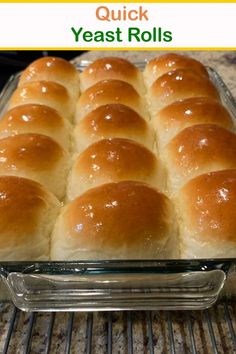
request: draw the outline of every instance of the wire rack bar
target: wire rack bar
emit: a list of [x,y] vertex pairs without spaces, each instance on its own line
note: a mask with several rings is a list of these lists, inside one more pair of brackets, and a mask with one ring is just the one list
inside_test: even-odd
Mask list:
[[107,350],[108,354],[112,354],[112,313],[110,312],[108,312],[108,321],[107,338]]
[[50,352],[51,342],[53,330],[54,323],[55,321],[55,314],[53,311],[50,315],[49,325],[48,326],[46,339],[46,343],[45,354],[49,354]]
[[167,320],[169,336],[170,346],[170,350],[172,354],[176,354],[175,348],[174,337],[173,329],[172,325],[171,314],[168,310],[167,313]]
[[3,354],[7,354],[10,342],[11,337],[13,332],[15,322],[17,314],[17,308],[14,306],[13,308],[11,318],[10,316],[9,326],[6,337],[5,344],[4,342]]
[[92,352],[92,342],[93,326],[93,315],[92,313],[88,313],[87,320],[86,338],[86,354],[91,354]]
[[187,322],[188,328],[191,344],[191,350],[192,354],[197,354],[196,344],[195,342],[195,338],[193,330],[192,322],[189,312],[187,312]]
[[74,317],[74,313],[70,313],[69,316],[67,331],[66,339],[66,343],[65,354],[69,354],[70,353],[71,343],[72,333]]
[[236,350],[236,337],[232,322],[229,310],[228,305],[227,303],[224,303],[224,307],[225,317],[229,330],[234,347],[235,352]]
[[149,344],[149,348],[150,354],[154,354],[153,336],[152,323],[152,313],[153,312],[149,311],[147,313],[147,318],[148,330]]
[[133,354],[133,329],[132,318],[132,314],[129,310],[127,313],[127,330],[128,346],[128,354]]
[[214,354],[219,354],[217,346],[216,338],[214,332],[212,324],[211,316],[210,315],[209,310],[206,310],[205,313],[205,315],[207,323],[209,333],[212,345],[212,350]]
[[32,336],[34,324],[35,323],[36,313],[32,313],[30,316],[28,328],[26,336],[26,339],[23,352],[25,354],[30,354],[31,346]]

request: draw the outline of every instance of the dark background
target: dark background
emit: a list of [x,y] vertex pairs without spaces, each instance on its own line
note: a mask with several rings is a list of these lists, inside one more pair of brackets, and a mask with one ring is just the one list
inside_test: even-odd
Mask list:
[[64,58],[69,60],[83,53],[83,51],[0,51],[0,91],[4,85],[11,75],[16,73],[22,70],[31,63],[31,62],[40,57],[49,55],[52,56],[56,56]]

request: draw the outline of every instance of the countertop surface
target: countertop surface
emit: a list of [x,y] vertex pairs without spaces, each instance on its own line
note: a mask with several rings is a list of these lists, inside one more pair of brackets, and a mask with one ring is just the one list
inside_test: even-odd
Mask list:
[[[191,335],[192,328],[195,335],[196,353],[208,354],[217,352],[214,346],[216,344],[220,353],[235,353],[233,347],[232,334],[227,323],[223,305],[205,313],[201,311],[197,313],[177,313],[170,314],[163,312],[153,312],[152,316],[153,324],[152,323],[154,353],[168,354],[175,345],[175,354],[191,353],[193,346]],[[50,353],[56,354],[69,353],[68,344],[72,353],[90,353],[102,354],[108,351],[108,331],[112,329],[112,353],[120,354],[132,353],[128,349],[130,339],[127,334],[131,329],[127,313],[116,312],[111,315],[104,313],[96,313],[91,317],[84,313],[78,313],[73,316],[66,313],[60,313],[55,316],[52,334]],[[8,354],[32,353],[45,353],[45,347],[50,334],[49,327],[53,317],[49,314],[39,314],[35,317],[25,313],[18,312],[15,317],[13,307],[9,305],[3,305],[0,309],[0,352],[3,353],[4,344],[11,324],[13,330],[9,346]],[[193,51],[185,53],[199,60],[204,64],[214,68],[220,74],[232,93],[236,98],[236,52],[208,51]],[[150,353],[149,347],[150,341],[150,312],[137,312],[132,315],[133,353]],[[166,53],[162,51],[92,51],[79,56],[80,60],[93,60],[98,57],[109,56],[119,56],[136,61],[149,60],[154,57]],[[234,327],[236,324],[236,309],[231,305],[230,312]],[[72,332],[71,345],[67,341],[70,328]],[[216,335],[216,342],[212,341],[212,328]],[[93,336],[88,338],[89,331],[93,327]],[[32,328],[32,338],[27,335]],[[25,351],[27,344],[32,349]],[[212,320],[212,327],[209,324],[210,315]],[[91,345],[91,352],[87,349]],[[172,316],[172,327],[170,320]]]

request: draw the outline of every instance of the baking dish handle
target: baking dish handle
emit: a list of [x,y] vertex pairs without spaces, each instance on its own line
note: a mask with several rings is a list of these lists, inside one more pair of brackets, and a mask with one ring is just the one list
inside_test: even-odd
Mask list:
[[161,274],[159,273],[125,273],[119,274],[109,273],[82,275],[39,275],[25,274],[14,272],[10,273],[5,279],[11,295],[12,300],[17,307],[23,310],[30,311],[67,311],[122,310],[142,310],[165,309],[173,310],[182,309],[204,309],[209,307],[215,303],[224,285],[226,276],[223,270],[217,269],[208,271],[195,271],[184,273]]

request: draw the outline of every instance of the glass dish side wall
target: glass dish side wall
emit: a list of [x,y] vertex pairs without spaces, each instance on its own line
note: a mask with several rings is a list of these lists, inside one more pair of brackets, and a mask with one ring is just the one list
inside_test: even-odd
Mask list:
[[[1,300],[13,300],[16,306],[24,310],[36,311],[41,310],[73,311],[123,309],[202,309],[211,306],[220,296],[234,296],[236,292],[234,285],[236,259],[212,259],[210,260],[199,260],[129,261],[124,260],[118,261],[107,261],[51,262],[1,262],[1,271],[0,296]],[[236,119],[236,103],[220,76],[213,69],[208,68],[209,75],[220,93],[222,101],[229,111],[234,119]],[[12,76],[0,95],[0,116],[2,115],[13,92],[17,85],[20,74]],[[90,63],[74,61],[74,65],[81,71]],[[143,69],[145,62],[134,63],[139,67]]]

